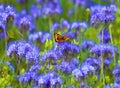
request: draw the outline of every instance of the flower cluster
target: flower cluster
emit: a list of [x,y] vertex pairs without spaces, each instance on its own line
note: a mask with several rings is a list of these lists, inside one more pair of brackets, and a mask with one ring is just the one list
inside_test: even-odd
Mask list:
[[91,25],[98,26],[100,24],[105,23],[103,24],[108,23],[109,23],[113,21],[115,19],[115,15],[114,14],[117,10],[117,9],[116,5],[112,4],[108,6],[95,6],[91,7],[91,16],[90,21]]
[[39,60],[38,59],[39,53],[39,48],[38,50],[36,46],[35,48],[35,46],[31,44],[26,42],[27,41],[21,41],[23,40],[19,41],[9,44],[9,46],[7,50],[7,54],[8,56],[12,56],[13,53],[16,57],[16,54],[18,58],[26,57],[24,58],[26,58],[26,62],[35,61]]

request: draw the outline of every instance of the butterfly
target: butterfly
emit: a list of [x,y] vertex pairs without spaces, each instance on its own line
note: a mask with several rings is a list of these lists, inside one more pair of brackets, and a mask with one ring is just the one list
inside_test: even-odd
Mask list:
[[54,34],[55,42],[59,42],[58,43],[66,41],[70,39],[71,38],[67,36],[63,36],[59,34],[55,33]]

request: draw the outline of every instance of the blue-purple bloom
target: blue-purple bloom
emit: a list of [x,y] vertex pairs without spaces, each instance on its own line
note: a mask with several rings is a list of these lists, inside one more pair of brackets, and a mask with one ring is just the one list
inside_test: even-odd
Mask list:
[[42,15],[42,11],[41,8],[37,8],[37,6],[36,5],[32,5],[30,9],[30,13],[33,17],[34,18],[36,19]]
[[85,65],[84,62],[80,68],[84,75],[89,75],[89,73],[94,73],[96,69],[94,69],[96,68],[91,65],[87,64],[86,63]]
[[72,73],[76,80],[80,79],[78,78],[83,78],[84,76],[84,75],[80,69],[74,69],[72,72]]
[[100,59],[96,58],[93,58],[90,57],[86,58],[86,59],[83,64],[86,64],[90,66],[93,66],[96,71],[100,68],[101,63]]
[[53,31],[61,29],[60,28],[60,24],[58,22],[54,22],[51,27],[52,32]]
[[70,73],[78,66],[73,66],[75,65],[70,62],[66,62],[64,61],[60,63],[60,68],[59,69],[63,70],[61,71],[66,73]]
[[113,87],[108,84],[103,87],[105,88],[111,88]]
[[15,8],[9,5],[5,7],[3,6],[1,6],[0,11],[1,9],[0,14],[0,16],[3,21],[8,22],[10,20],[11,20],[12,17],[12,21],[16,16],[16,12]]
[[91,40],[84,40],[81,45],[82,49],[83,50],[87,50],[92,48],[95,44],[95,42]]
[[113,4],[112,4],[108,6],[95,6],[91,7],[91,16],[90,21],[91,25],[98,26],[100,24],[107,23],[111,23],[115,18],[114,14],[117,10],[117,7]]
[[[105,28],[102,30],[101,31],[99,36],[101,43],[108,43],[110,40],[110,35],[107,29]],[[102,34],[102,32],[103,32],[103,33]]]
[[114,57],[115,56],[116,48],[113,46],[109,44],[96,44],[95,46],[90,49],[90,50],[91,55],[95,56],[94,55],[98,57],[101,56],[105,57],[103,58],[110,57]]
[[61,28],[65,28],[69,30],[70,28],[70,23],[66,20],[62,20],[61,26],[63,27]]
[[53,50],[51,50],[47,52],[43,54],[43,55],[40,60],[43,62],[49,60],[50,61],[54,60],[52,61],[55,61],[59,59],[55,51]]
[[85,7],[89,7],[94,4],[92,1],[93,0],[72,0],[72,1],[75,5],[79,5],[80,6],[81,5]]
[[41,32],[37,32],[29,34],[29,40],[34,42],[37,41],[41,43],[46,43],[44,42],[48,39],[52,39],[50,38],[52,37],[50,33],[46,32],[45,33]]
[[16,25],[20,28],[22,33],[26,33],[28,29],[30,31],[34,29],[35,29],[35,25],[33,20],[31,16],[27,14],[28,13],[24,10],[22,10],[21,13],[17,14],[16,19],[15,17],[14,24]]
[[27,63],[33,60],[34,61],[38,60],[39,53],[39,49],[33,45],[29,43],[28,43],[25,41],[16,41],[18,42],[11,43],[8,47],[7,51],[7,55],[10,56],[13,54],[18,56],[20,58],[25,57],[26,59],[26,61]]
[[76,29],[76,31],[79,31],[81,29],[85,29],[83,30],[87,29],[87,24],[85,22],[81,22],[77,21],[79,22],[73,22],[71,25],[71,29],[73,29],[71,30]]
[[112,72],[116,80],[116,81],[120,81],[120,67],[118,67],[114,69],[113,72]]

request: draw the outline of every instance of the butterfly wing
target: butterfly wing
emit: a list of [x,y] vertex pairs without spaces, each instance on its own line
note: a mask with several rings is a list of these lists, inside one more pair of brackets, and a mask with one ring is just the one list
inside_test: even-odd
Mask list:
[[61,34],[54,33],[55,42],[62,42],[66,41],[70,39],[69,37],[60,35]]

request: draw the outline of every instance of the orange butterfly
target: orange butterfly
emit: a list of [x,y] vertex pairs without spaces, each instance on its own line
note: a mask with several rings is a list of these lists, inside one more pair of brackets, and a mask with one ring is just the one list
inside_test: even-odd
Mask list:
[[55,42],[59,42],[58,43],[66,41],[70,39],[71,38],[67,36],[63,36],[59,34],[55,33],[54,34]]

